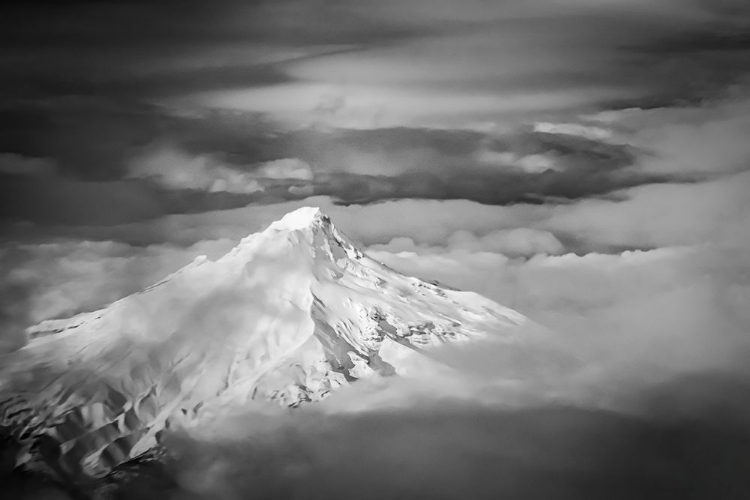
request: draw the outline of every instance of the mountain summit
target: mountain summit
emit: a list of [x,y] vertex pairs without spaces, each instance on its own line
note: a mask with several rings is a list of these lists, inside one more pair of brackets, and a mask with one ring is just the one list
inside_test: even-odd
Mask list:
[[523,316],[476,294],[445,289],[399,273],[365,255],[345,237],[319,209],[307,207],[291,212],[262,232],[245,237],[234,249],[214,262],[200,256],[193,263],[140,292],[117,301],[103,309],[62,320],[49,320],[29,329],[32,339],[23,349],[0,358],[0,424],[18,445],[17,463],[48,467],[67,478],[96,477],[156,446],[160,431],[172,422],[197,420],[204,411],[219,412],[254,399],[270,400],[289,406],[321,400],[337,389],[362,378],[408,374],[410,356],[428,356],[432,345],[496,335],[512,337],[526,320]]

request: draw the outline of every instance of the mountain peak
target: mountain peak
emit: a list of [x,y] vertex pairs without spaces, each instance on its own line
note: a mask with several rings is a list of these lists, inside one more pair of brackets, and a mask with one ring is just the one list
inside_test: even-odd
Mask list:
[[[421,357],[431,363],[430,352],[445,342],[496,337],[513,340],[525,317],[476,294],[445,289],[401,274],[372,259],[350,242],[317,207],[303,207],[272,223],[266,231],[246,237],[236,248],[217,260],[201,259],[142,291],[119,300],[105,308],[63,320],[52,320],[36,330],[46,333],[0,362],[0,427],[8,428],[20,447],[16,460],[70,478],[99,477],[156,446],[162,431],[170,426],[200,427],[214,415],[233,411],[252,400],[268,400],[289,406],[322,400],[338,389],[362,378],[405,375],[424,368]],[[45,453],[37,452],[43,442]]]
[[279,230],[298,230],[318,226],[330,220],[318,207],[305,206],[297,209],[284,215],[281,219],[271,224],[271,228]]

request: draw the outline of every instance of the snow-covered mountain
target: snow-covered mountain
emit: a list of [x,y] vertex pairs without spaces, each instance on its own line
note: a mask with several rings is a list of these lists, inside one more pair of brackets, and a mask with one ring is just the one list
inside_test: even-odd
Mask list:
[[328,217],[315,208],[300,208],[269,226],[265,231],[245,237],[238,246],[217,261],[201,258],[143,291],[120,300],[103,309],[64,320],[48,320],[30,329],[32,340],[21,350],[0,358],[0,423],[19,445],[17,463],[42,464],[69,478],[96,477],[152,448],[166,424],[197,420],[204,411],[214,412],[255,399],[273,400],[291,406],[323,399],[337,389],[364,377],[408,374],[410,358],[430,356],[431,346],[451,341],[463,341],[490,336],[507,336],[511,341],[526,318],[477,294],[447,289],[402,275],[365,255],[335,228]]

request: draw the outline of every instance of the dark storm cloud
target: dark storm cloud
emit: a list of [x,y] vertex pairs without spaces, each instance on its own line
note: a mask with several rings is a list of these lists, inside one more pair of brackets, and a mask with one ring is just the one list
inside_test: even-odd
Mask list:
[[[467,199],[489,204],[538,203],[609,195],[620,189],[647,184],[693,180],[680,174],[647,173],[631,168],[641,153],[627,146],[557,134],[521,132],[496,136],[446,127],[442,130],[379,125],[382,104],[404,111],[392,121],[399,126],[424,113],[470,122],[497,117],[494,110],[519,119],[513,126],[536,121],[536,113],[598,104],[602,107],[627,104],[690,102],[703,99],[746,74],[743,3],[672,0],[661,6],[613,1],[595,7],[586,0],[489,3],[476,1],[398,2],[250,1],[223,0],[219,2],[16,2],[0,16],[1,54],[0,152],[5,161],[2,217],[23,220],[86,224],[136,221],[167,214],[234,208],[250,202],[296,200],[312,194],[329,195],[345,203],[368,203],[392,198]],[[153,185],[154,177],[138,163],[164,148],[178,152],[187,161],[208,162],[204,174],[219,172],[219,192],[200,193],[216,186],[207,179],[180,185]],[[367,125],[370,131],[288,131],[275,119],[278,106],[309,105],[322,124]],[[297,158],[313,166],[314,178],[269,181],[256,191],[248,180],[268,161]],[[208,113],[178,99],[207,93],[226,93],[227,112]],[[238,92],[272,92],[252,100],[270,108],[240,113],[245,104]],[[248,188],[223,187],[235,172]],[[19,180],[19,168],[45,174]],[[119,200],[119,207],[110,208],[106,200]],[[320,98],[317,84],[328,85]]]
[[[293,80],[278,63],[380,43],[416,35],[416,31],[362,17],[344,8],[321,9],[317,2],[222,1],[218,2],[137,1],[83,2],[18,2],[4,7],[0,20],[0,71],[4,75],[0,85],[0,151],[7,164],[10,158],[42,159],[56,166],[60,178],[72,181],[117,181],[127,176],[133,160],[158,143],[174,146],[193,154],[209,154],[241,169],[252,169],[257,162],[285,157],[281,152],[265,152],[265,135],[275,131],[271,124],[217,114],[198,113],[198,118],[152,104],[155,99],[214,89],[276,85]],[[13,199],[25,199],[18,207],[3,207],[2,214],[42,221],[45,202],[52,218],[71,186],[61,184],[61,193],[49,199],[47,194],[55,179],[49,178],[36,184],[27,180]],[[183,210],[200,196],[187,192],[183,201],[168,193],[170,199],[157,201],[170,212]],[[188,210],[212,209],[237,206],[237,202],[218,202],[215,195]],[[125,191],[118,199],[130,199],[135,183],[102,185],[109,193],[121,186]],[[140,186],[145,206],[153,205],[154,189]],[[70,204],[90,207],[88,203],[72,199]],[[37,211],[31,215],[28,208],[37,203]],[[86,191],[86,186],[75,186],[78,191]],[[97,206],[99,213],[108,207]]]
[[314,188],[314,194],[333,196],[345,204],[376,202],[382,200],[404,198],[435,199],[464,199],[492,205],[506,205],[518,203],[542,204],[566,202],[577,199],[604,195],[618,189],[653,183],[665,183],[671,181],[670,177],[662,175],[625,175],[611,176],[606,173],[596,174],[581,168],[578,172],[562,174],[548,172],[536,174],[471,172],[455,173],[443,176],[424,172],[410,173],[392,177],[357,176],[344,174],[331,176],[318,188]]
[[[682,180],[676,175],[642,173],[630,169],[639,152],[632,146],[608,143],[569,134],[551,134],[526,130],[497,136],[478,131],[401,128],[354,131],[286,130],[259,113],[215,112],[178,116],[164,108],[126,100],[71,98],[19,103],[2,110],[0,149],[6,152],[5,159],[41,158],[57,167],[46,176],[9,176],[0,188],[5,195],[1,216],[18,220],[83,225],[132,222],[171,213],[187,213],[239,207],[256,201],[271,202],[298,199],[314,194],[335,196],[344,203],[366,203],[393,198],[468,199],[492,205],[600,196],[622,188],[658,182]],[[207,192],[213,175],[253,179],[268,161],[294,157],[313,165],[314,179],[275,179],[260,188],[229,193]],[[179,177],[200,175],[206,179],[159,187],[148,182],[150,168],[163,175],[166,160],[174,164],[169,166]],[[158,152],[165,149],[177,152],[166,156]],[[136,170],[140,181],[132,181]]]
[[[8,7],[0,22],[3,103],[1,152],[48,159],[59,164],[61,171],[88,179],[117,179],[127,174],[127,164],[142,147],[159,141],[173,143],[193,154],[210,153],[238,166],[296,155],[284,150],[283,140],[267,149],[256,129],[249,133],[243,124],[213,117],[189,120],[145,103],[155,99],[223,89],[275,88],[318,76],[357,80],[357,58],[369,64],[381,74],[373,76],[375,83],[411,80],[418,88],[426,85],[449,90],[531,88],[553,91],[556,85],[575,87],[605,84],[614,77],[638,88],[644,75],[671,88],[689,66],[692,90],[710,88],[720,76],[716,66],[728,67],[727,73],[741,73],[738,64],[714,63],[711,55],[704,64],[670,63],[663,47],[676,46],[691,56],[704,49],[702,41],[720,37],[722,43],[706,42],[717,53],[735,52],[744,39],[739,27],[733,36],[720,34],[713,27],[697,29],[694,17],[716,15],[721,22],[744,11],[739,3],[671,2],[672,6],[692,8],[693,18],[682,13],[672,22],[640,5],[631,10],[616,2],[594,10],[585,2],[569,1],[567,18],[557,6],[544,15],[532,12],[519,1],[492,6],[470,1],[466,6],[443,0],[430,9],[418,2],[390,2],[383,4],[306,1],[223,1],[210,3],[165,1],[157,2],[24,2]],[[538,50],[513,58],[501,51],[502,64],[494,64],[493,53],[514,37],[522,40],[530,34],[541,38],[542,49],[564,35],[563,54],[540,55]],[[457,144],[465,138],[458,131],[428,143],[432,164],[456,163],[454,156],[475,151]],[[419,197],[427,189],[445,190],[458,181],[441,173],[410,172],[402,181]],[[612,187],[589,189],[540,189],[540,195],[560,196],[604,193]],[[424,64],[403,66],[398,50],[413,51],[415,41]],[[353,135],[341,142],[361,140],[366,151],[370,141],[388,149],[390,139],[374,133],[372,138]],[[491,203],[512,200],[513,196],[482,194],[474,197]],[[487,69],[530,65],[530,71],[487,73]],[[447,60],[441,54],[454,48],[458,55],[471,48],[470,57]],[[359,180],[377,190],[372,171]],[[379,196],[341,195],[350,201],[375,199]],[[435,197],[464,196],[465,187],[454,193],[435,193]],[[625,53],[636,54],[631,62],[617,53],[620,45]],[[541,183],[560,183],[550,174],[544,174]],[[335,184],[318,192],[337,191]],[[409,136],[419,143],[419,131]],[[441,65],[433,68],[436,54]],[[639,184],[630,178],[624,185]]]
[[394,198],[466,199],[488,204],[537,203],[601,196],[620,189],[646,184],[689,181],[688,177],[640,172],[631,168],[638,160],[639,150],[628,145],[606,143],[574,135],[526,131],[497,136],[471,131],[396,128],[345,132],[308,139],[304,147],[297,146],[298,156],[325,169],[316,178],[314,193],[338,198],[344,203],[365,203]]
[[[258,162],[273,159],[281,153],[270,148],[274,126],[257,115],[212,113],[196,116],[177,116],[160,107],[129,100],[102,98],[68,97],[8,103],[0,108],[0,149],[2,153],[0,175],[0,217],[46,224],[57,223],[70,225],[117,224],[158,217],[164,214],[235,208],[256,200],[259,196],[187,191],[182,193],[166,190],[147,181],[128,179],[133,161],[160,144],[175,145],[194,155],[211,153],[239,169],[252,170]],[[273,198],[274,189],[270,189],[266,197]]]
[[10,102],[0,107],[0,150],[26,156],[51,158],[58,162],[61,172],[76,177],[90,179],[111,179],[120,177],[124,172],[124,161],[136,149],[152,140],[169,119],[155,107],[139,103],[80,97],[38,101]]

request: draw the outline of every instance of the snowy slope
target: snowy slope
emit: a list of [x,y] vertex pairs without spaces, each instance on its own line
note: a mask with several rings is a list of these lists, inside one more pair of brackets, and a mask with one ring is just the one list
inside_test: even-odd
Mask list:
[[0,358],[0,422],[24,446],[18,455],[18,462],[42,463],[66,477],[95,477],[155,446],[158,433],[170,422],[196,419],[203,413],[245,403],[251,399],[265,399],[291,406],[320,399],[362,377],[409,373],[408,358],[429,356],[430,346],[448,341],[464,341],[491,335],[506,335],[511,341],[525,317],[476,294],[445,289],[401,274],[367,257],[334,227],[328,217],[315,208],[303,208],[289,214],[263,231],[243,239],[237,247],[215,262],[202,258],[145,290],[118,301],[101,310],[67,319],[47,321],[30,329],[33,340],[20,351]]

